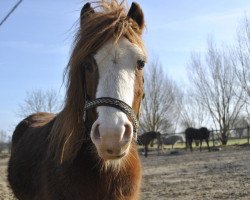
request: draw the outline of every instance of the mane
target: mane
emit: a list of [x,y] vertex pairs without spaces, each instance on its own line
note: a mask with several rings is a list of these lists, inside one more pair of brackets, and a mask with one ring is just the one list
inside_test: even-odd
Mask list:
[[72,161],[75,157],[82,145],[84,140],[86,139],[86,133],[83,120],[85,100],[84,97],[84,77],[83,66],[86,62],[89,66],[94,64],[93,56],[104,44],[112,39],[115,45],[121,37],[125,37],[132,43],[136,44],[144,51],[143,43],[141,38],[142,30],[135,21],[127,17],[127,11],[124,1],[120,2],[113,0],[101,0],[93,3],[95,11],[87,16],[81,16],[80,22],[80,26],[75,36],[72,53],[65,71],[64,77],[66,78],[66,90],[65,106],[61,112],[57,116],[50,134],[49,143],[49,154],[56,162]]

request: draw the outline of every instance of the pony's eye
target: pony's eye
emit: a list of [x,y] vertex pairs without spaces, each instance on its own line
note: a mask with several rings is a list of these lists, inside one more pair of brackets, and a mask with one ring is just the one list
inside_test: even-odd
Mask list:
[[87,63],[83,63],[82,66],[83,64],[82,68],[83,66],[83,70],[85,70],[91,72],[93,71],[93,69],[91,65]]
[[146,62],[142,60],[138,60],[137,63],[137,68],[140,70],[144,67],[145,63]]

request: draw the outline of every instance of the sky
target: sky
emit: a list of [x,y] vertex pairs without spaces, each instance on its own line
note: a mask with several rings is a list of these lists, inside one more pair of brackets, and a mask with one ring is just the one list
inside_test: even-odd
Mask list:
[[[18,107],[23,101],[28,91],[39,89],[54,89],[64,95],[63,75],[63,71],[67,64],[70,55],[71,47],[75,31],[78,26],[79,12],[86,1],[78,0],[46,0],[40,1],[28,0],[24,0],[21,4],[0,28],[0,129],[10,133],[21,119],[17,115]],[[245,15],[249,16],[250,12],[250,0],[137,0],[145,14],[146,29],[143,36],[146,46],[148,52],[149,62],[155,59],[159,60],[166,74],[171,78],[181,84],[185,84],[187,78],[185,69],[187,65],[191,52],[197,51],[203,53],[206,51],[207,38],[212,37],[217,42],[230,44],[235,41],[237,25]],[[5,0],[0,2],[0,20],[2,20],[9,11],[15,4],[18,0]],[[127,2],[131,4],[131,0]]]

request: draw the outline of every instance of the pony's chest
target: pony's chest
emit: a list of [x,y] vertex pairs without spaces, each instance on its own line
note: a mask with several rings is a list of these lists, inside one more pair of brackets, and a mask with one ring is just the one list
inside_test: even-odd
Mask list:
[[[124,200],[135,199],[130,197],[134,196],[131,192],[133,191],[131,181],[125,178],[125,180],[121,178],[109,179],[104,178],[106,177],[93,178],[95,177],[91,178],[90,177],[86,178],[82,177],[82,180],[77,183],[79,184],[74,184],[70,185],[63,191],[62,191],[61,195],[62,195],[60,199],[89,200],[120,200],[120,199]],[[58,199],[58,197],[55,198]]]

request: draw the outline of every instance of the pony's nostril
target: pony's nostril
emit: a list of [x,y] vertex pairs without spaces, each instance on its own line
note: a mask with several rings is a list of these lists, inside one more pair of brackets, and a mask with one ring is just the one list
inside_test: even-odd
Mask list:
[[100,133],[99,128],[99,124],[97,124],[94,129],[93,132],[93,138],[97,140],[100,140]]
[[123,135],[123,139],[126,140],[130,140],[132,136],[132,126],[130,124],[126,124],[125,126],[124,124],[125,130]]
[[108,154],[113,154],[113,150],[108,149],[106,150]]

